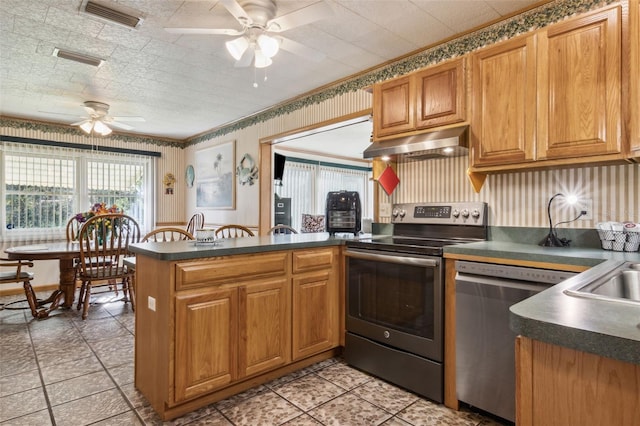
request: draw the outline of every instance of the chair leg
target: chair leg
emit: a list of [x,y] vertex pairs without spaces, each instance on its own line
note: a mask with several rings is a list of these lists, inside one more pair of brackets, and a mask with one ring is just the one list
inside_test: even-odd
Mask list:
[[77,310],[81,310],[80,309],[83,303],[86,290],[87,282],[83,281],[81,284],[77,306]]
[[91,283],[87,281],[86,285],[85,283],[86,287],[84,294],[83,307],[82,318],[84,321],[87,317],[90,303],[91,295]]
[[129,299],[131,303],[132,311],[136,312],[135,311],[135,289],[134,282],[135,282],[133,278],[129,277],[125,278],[127,282],[127,287],[129,295]]
[[36,298],[35,293],[31,285],[30,280],[25,280],[23,284],[24,291],[26,296],[29,307],[34,318],[38,318],[38,312],[36,306]]

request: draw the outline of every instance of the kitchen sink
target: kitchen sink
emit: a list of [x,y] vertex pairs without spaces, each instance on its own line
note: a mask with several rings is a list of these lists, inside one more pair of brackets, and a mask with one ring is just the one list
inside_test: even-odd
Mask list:
[[640,263],[627,262],[606,275],[586,284],[582,283],[578,286],[564,290],[565,294],[574,296],[605,300],[615,301],[640,305]]

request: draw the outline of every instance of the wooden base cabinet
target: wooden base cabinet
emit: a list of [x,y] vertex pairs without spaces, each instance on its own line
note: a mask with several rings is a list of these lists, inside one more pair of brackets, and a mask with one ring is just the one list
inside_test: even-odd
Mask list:
[[612,425],[621,426],[637,426],[640,421],[640,366],[538,341],[519,336],[516,341],[516,422],[518,426]]
[[135,367],[135,385],[165,421],[336,354],[339,344],[340,276],[339,247],[314,248],[180,261],[162,261],[143,256],[137,256],[137,300],[141,303],[136,311]]

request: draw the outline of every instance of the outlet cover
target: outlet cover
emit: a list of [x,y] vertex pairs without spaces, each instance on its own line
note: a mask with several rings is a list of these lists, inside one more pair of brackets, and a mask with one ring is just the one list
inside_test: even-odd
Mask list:
[[391,215],[391,204],[387,203],[381,203],[379,206],[379,215],[383,217],[390,217]]
[[580,217],[579,220],[593,220],[593,200],[591,199],[580,199],[576,205],[577,213],[579,215],[580,211],[584,210],[588,213],[587,214]]
[[156,311],[156,299],[150,296],[148,296],[148,308],[153,311]]

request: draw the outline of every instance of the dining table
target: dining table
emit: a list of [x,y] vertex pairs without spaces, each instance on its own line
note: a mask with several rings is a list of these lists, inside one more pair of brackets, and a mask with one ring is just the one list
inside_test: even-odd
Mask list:
[[76,286],[76,276],[75,259],[80,258],[80,247],[78,242],[58,241],[60,242],[49,242],[38,244],[33,244],[10,247],[4,250],[10,260],[58,260],[59,264],[59,288],[53,292],[49,298],[37,302],[39,306],[45,305],[51,303],[51,306],[45,310],[46,314],[60,306],[70,308],[73,304]]

